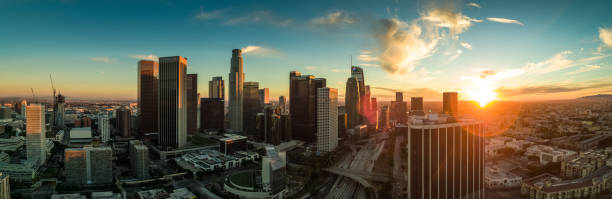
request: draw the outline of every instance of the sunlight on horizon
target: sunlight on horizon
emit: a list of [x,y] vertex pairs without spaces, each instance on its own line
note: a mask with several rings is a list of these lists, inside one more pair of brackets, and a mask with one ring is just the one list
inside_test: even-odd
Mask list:
[[491,83],[489,79],[473,78],[475,79],[472,79],[474,84],[472,88],[467,89],[467,93],[470,97],[473,100],[477,102],[482,109],[492,101],[497,99],[497,93],[493,90],[495,90],[491,85]]

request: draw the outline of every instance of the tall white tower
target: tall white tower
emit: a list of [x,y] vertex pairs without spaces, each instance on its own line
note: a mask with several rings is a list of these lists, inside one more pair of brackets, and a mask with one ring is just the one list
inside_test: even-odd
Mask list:
[[318,153],[330,152],[334,150],[338,144],[338,110],[337,89],[333,88],[318,88],[317,91],[317,142],[316,144]]
[[27,125],[26,126],[26,139],[27,159],[29,160],[38,161],[38,165],[42,165],[46,161],[45,132],[46,134],[45,121],[45,106],[40,104],[32,104],[27,106],[26,113],[27,117],[26,118]]
[[229,88],[228,92],[229,100],[229,128],[235,131],[243,132],[243,90],[244,82],[243,61],[240,49],[233,49],[232,51],[231,66],[229,76]]

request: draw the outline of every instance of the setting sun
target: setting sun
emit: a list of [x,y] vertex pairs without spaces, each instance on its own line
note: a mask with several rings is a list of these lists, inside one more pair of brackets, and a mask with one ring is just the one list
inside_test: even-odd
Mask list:
[[474,82],[474,87],[467,92],[471,98],[472,100],[477,101],[480,107],[484,107],[492,101],[496,99],[497,95],[497,94],[492,86],[490,80],[486,79],[481,79],[477,78],[473,80]]

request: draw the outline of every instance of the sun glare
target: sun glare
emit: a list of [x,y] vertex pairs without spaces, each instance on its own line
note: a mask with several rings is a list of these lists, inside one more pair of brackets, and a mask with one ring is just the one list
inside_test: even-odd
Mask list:
[[469,96],[470,94],[471,99],[477,102],[479,102],[478,103],[480,107],[484,107],[492,101],[496,99],[497,95],[497,94],[491,86],[491,84],[489,80],[485,79],[475,79],[474,82],[474,87],[468,91]]

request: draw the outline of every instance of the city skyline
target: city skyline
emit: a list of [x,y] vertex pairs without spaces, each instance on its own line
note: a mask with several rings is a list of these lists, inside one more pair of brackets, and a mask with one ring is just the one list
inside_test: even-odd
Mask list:
[[[350,73],[351,57],[353,65],[362,66],[372,87],[372,95],[383,101],[393,100],[394,91],[403,91],[409,96],[423,96],[426,101],[434,100],[441,101],[440,93],[447,91],[459,91],[461,101],[484,97],[496,100],[527,100],[570,99],[587,95],[612,92],[610,48],[612,44],[611,14],[606,11],[606,1],[583,4],[573,1],[527,3],[479,1],[470,2],[430,1],[404,2],[365,2],[358,4],[334,3],[323,9],[318,5],[300,2],[295,5],[284,2],[267,2],[247,1],[241,9],[224,2],[156,2],[145,5],[130,3],[117,7],[111,4],[75,1],[45,2],[41,3],[9,1],[0,5],[9,16],[0,23],[12,28],[0,34],[9,48],[1,49],[0,57],[5,60],[0,81],[5,86],[0,97],[29,97],[33,87],[37,96],[51,96],[51,90],[46,76],[53,73],[57,89],[70,98],[136,100],[137,62],[141,59],[180,55],[189,58],[189,73],[199,73],[199,93],[209,93],[205,82],[215,76],[221,76],[226,80],[230,49],[238,48],[244,50],[244,63],[245,81],[258,81],[263,88],[270,88],[270,97],[274,100],[289,93],[289,87],[286,83],[286,74],[291,71],[299,71],[328,79],[330,87],[342,88]],[[176,23],[180,33],[161,32],[157,33],[141,32],[147,27],[152,28],[163,22]],[[168,16],[154,16],[153,12],[170,8]],[[339,89],[339,99],[343,99],[345,89]],[[133,12],[138,5],[148,8]],[[99,24],[105,24],[112,28],[101,29]],[[42,26],[46,31],[33,30]],[[386,39],[380,35],[395,35]]]

